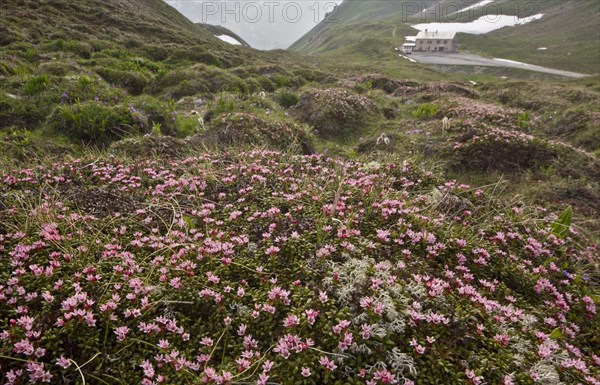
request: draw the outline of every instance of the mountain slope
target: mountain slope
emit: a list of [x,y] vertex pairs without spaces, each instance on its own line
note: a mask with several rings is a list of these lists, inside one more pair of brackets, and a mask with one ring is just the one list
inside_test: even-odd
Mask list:
[[[424,22],[469,22],[484,16],[488,17],[487,22],[494,23],[496,14],[512,15],[521,18],[537,14],[545,14],[540,20],[532,23],[503,28],[483,35],[459,34],[459,41],[462,49],[482,54],[554,67],[560,69],[599,74],[600,52],[597,48],[600,40],[600,3],[592,0],[575,0],[563,1],[551,0],[526,3],[512,0],[496,0],[484,6],[453,14],[457,9],[457,2],[446,0],[417,3],[403,0],[381,1],[371,1],[345,0],[331,16],[314,28],[292,45],[290,49],[313,54],[322,54],[335,57],[349,54],[364,55],[364,50],[388,50],[403,43],[405,35],[415,35],[418,31],[408,26]],[[547,50],[537,50],[544,46]]]
[[[370,23],[375,25],[382,20],[391,20],[400,21],[402,18],[402,5],[410,2],[406,0],[382,1],[377,0],[373,1],[345,0],[332,12],[322,21],[297,41],[288,48],[291,50],[300,50],[312,53],[318,51],[323,42],[337,31],[342,26],[354,25],[355,27],[360,23]],[[422,4],[428,4],[433,3],[430,1]]]
[[118,49],[125,48],[132,52],[142,53],[159,60],[172,56],[176,60],[197,56],[203,52],[238,62],[241,57],[247,57],[248,52],[224,43],[203,27],[192,22],[161,0],[135,0],[123,1],[111,0],[107,1],[93,0],[83,2],[60,0],[4,0],[2,4],[2,23],[0,23],[0,47],[21,49],[33,46],[42,50],[51,51],[50,45],[70,46],[78,56],[89,58],[94,52],[109,48]]
[[1,28],[3,45],[17,40],[35,43],[47,37],[54,38],[59,36],[80,39],[86,38],[95,39],[103,38],[130,43],[135,39],[149,43],[158,42],[188,43],[211,40],[210,35],[198,27],[160,0],[104,1],[94,0],[83,2],[56,0],[5,0],[2,5],[3,21]]

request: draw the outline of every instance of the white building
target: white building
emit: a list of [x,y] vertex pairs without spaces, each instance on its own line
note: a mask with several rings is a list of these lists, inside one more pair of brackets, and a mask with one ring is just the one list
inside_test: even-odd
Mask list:
[[458,41],[456,36],[456,32],[442,32],[425,30],[418,33],[413,51],[416,52],[439,52],[454,53],[458,52]]

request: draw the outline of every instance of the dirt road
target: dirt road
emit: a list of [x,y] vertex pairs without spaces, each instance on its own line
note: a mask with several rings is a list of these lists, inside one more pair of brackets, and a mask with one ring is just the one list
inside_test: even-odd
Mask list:
[[423,64],[446,65],[490,66],[516,68],[546,73],[568,77],[582,78],[590,75],[585,74],[560,70],[502,59],[492,59],[470,54],[426,53],[420,53],[414,52],[407,58],[411,58],[416,61]]

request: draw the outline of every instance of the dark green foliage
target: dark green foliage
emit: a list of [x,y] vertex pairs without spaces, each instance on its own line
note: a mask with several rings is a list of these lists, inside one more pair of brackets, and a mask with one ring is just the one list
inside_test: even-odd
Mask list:
[[177,133],[176,112],[174,111],[172,102],[168,101],[166,102],[160,101],[148,95],[144,95],[130,100],[130,105],[134,107],[137,112],[141,117],[142,122],[144,125],[143,129],[147,130],[152,128],[157,124],[160,128],[160,132],[165,135],[175,136]]
[[118,85],[126,90],[133,95],[140,95],[149,82],[149,78],[140,72],[136,71],[130,71],[114,69],[109,67],[97,67],[95,70],[102,78],[110,84]]
[[289,108],[297,104],[299,100],[299,98],[297,94],[289,91],[287,90],[282,90],[276,94],[275,99],[279,105],[280,104],[283,108]]
[[531,123],[530,121],[531,115],[528,111],[523,113],[517,115],[516,123],[516,126],[522,130],[529,130]]
[[39,74],[47,74],[53,76],[59,77],[63,77],[69,74],[75,74],[79,73],[84,70],[73,61],[53,61],[49,62],[41,63],[36,72]]
[[377,74],[362,76],[356,79],[356,86],[362,89],[372,89],[374,88],[379,89],[389,94],[391,94],[399,88],[402,82]]
[[44,75],[35,76],[28,79],[24,85],[23,90],[25,94],[30,95],[35,95],[40,93],[46,90],[49,85],[49,80],[48,76],[44,74]]
[[218,99],[216,104],[213,110],[214,114],[217,115],[217,116],[227,112],[233,112],[235,108],[235,104],[233,100],[228,100],[222,97]]
[[40,122],[44,120],[48,112],[46,106],[45,99],[27,99],[15,95],[11,96],[0,91],[0,128],[13,126],[21,128],[25,128],[32,129],[38,126]]
[[[205,93],[217,93],[226,91],[247,93],[255,90],[245,81],[225,70],[212,66],[208,66],[201,64],[189,68],[170,71],[160,76],[148,86],[147,91],[152,94],[166,94],[176,99],[186,96]],[[256,82],[252,87],[257,87]]]
[[31,151],[32,144],[31,137],[31,132],[27,130],[21,130],[10,127],[7,129],[0,130],[0,149],[3,156],[15,157],[22,160],[26,157],[27,153]]
[[564,238],[568,235],[569,231],[572,221],[573,215],[573,211],[570,205],[561,215],[551,226],[551,232],[555,235],[560,238]]
[[198,132],[199,129],[201,128],[197,116],[178,116],[176,120],[177,130],[177,137],[184,138],[192,135]]
[[418,105],[412,114],[415,118],[422,119],[430,119],[434,118],[439,117],[439,108],[437,105],[429,103],[424,103],[419,105]]
[[122,104],[118,105],[109,105],[96,101],[58,106],[49,118],[48,128],[59,134],[64,135],[77,142],[89,143],[104,146],[127,135],[144,132],[145,128],[142,116],[131,107]]

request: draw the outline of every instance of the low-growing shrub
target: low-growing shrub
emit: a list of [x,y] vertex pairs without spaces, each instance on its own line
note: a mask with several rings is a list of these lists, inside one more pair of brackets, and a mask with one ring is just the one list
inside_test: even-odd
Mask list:
[[53,61],[49,62],[41,63],[37,69],[35,73],[42,74],[47,74],[53,76],[63,77],[71,73],[78,73],[82,72],[81,68],[74,62],[70,61]]
[[187,69],[179,69],[168,72],[154,80],[148,87],[147,91],[152,94],[168,94],[175,99],[200,93],[238,92],[245,93],[251,92],[253,87],[258,86],[254,83],[250,84],[225,70],[216,67],[199,64]]
[[182,115],[177,117],[176,126],[177,124],[177,136],[180,138],[184,138],[192,135],[197,133],[201,130],[200,123],[197,116],[184,116]]
[[[569,230],[560,238],[551,232],[557,218],[535,209],[496,205],[485,191],[451,181],[434,180],[412,162],[364,163],[318,156],[292,156],[277,152],[258,151],[206,153],[185,159],[109,158],[88,157],[31,168],[7,170],[1,174],[0,241],[2,246],[0,300],[0,380],[10,383],[206,384],[397,385],[483,384],[532,385],[592,383],[600,374],[597,275],[586,275],[596,258],[598,248]],[[460,199],[458,212],[441,207],[448,197]]]
[[226,62],[220,57],[216,55],[212,52],[206,50],[206,47],[198,46],[191,46],[183,48],[172,49],[170,53],[171,54],[168,60],[175,63],[180,62],[183,60],[187,60],[193,63],[202,63],[208,65],[219,67],[227,67]]
[[531,114],[528,112],[524,112],[519,114],[518,114],[516,118],[516,125],[519,129],[524,130],[526,131],[530,129],[531,123]]
[[[32,130],[38,127],[46,118],[49,112],[48,109],[49,105],[48,98],[44,97],[37,100],[31,99],[16,95],[9,95],[0,91],[0,128],[13,126]],[[44,96],[45,92],[40,95]]]
[[149,136],[125,138],[114,142],[109,147],[108,152],[112,154],[125,155],[135,159],[154,157],[181,157],[186,155],[188,147],[186,142],[178,138],[160,135],[149,135]]
[[551,134],[566,138],[568,141],[577,146],[581,146],[588,150],[595,151],[600,151],[600,135],[598,135],[598,127],[600,127],[600,112],[582,107],[568,108],[554,120],[548,127]]
[[317,130],[317,134],[326,137],[342,137],[351,134],[363,131],[372,121],[378,117],[379,111],[375,105],[368,97],[360,95],[345,89],[310,89],[301,95],[299,102],[291,109],[291,114],[300,120],[312,126]]
[[130,99],[129,103],[135,110],[135,111],[141,118],[142,125],[140,127],[143,131],[156,125],[160,128],[160,132],[165,135],[173,136],[177,135],[177,118],[172,99],[168,101],[161,101],[147,95],[143,95],[138,97]]
[[264,146],[274,149],[297,151],[307,154],[314,152],[312,142],[306,131],[297,124],[280,119],[272,120],[260,117],[253,113],[237,112],[235,113],[227,113],[217,117],[210,125],[206,132],[198,135],[196,139],[207,145],[247,146]]
[[276,85],[278,88],[287,87],[292,85],[292,80],[290,77],[282,75],[278,75],[274,77],[274,81]]
[[268,92],[274,92],[276,88],[276,86],[274,82],[269,78],[265,76],[257,76],[253,78],[260,85],[260,89],[265,91]]
[[558,156],[558,152],[550,143],[525,134],[497,129],[478,131],[464,143],[456,143],[451,152],[453,168],[463,170],[517,172],[528,169],[546,167]]
[[149,77],[141,72],[133,70],[122,70],[105,67],[96,67],[95,72],[99,74],[104,80],[110,84],[113,84],[125,89],[132,95],[140,95],[148,84],[150,80]]
[[13,127],[10,127],[0,130],[0,152],[2,157],[16,158],[18,160],[23,160],[32,149],[31,132],[25,129],[18,129]]
[[87,42],[83,41],[72,40],[68,40],[64,42],[63,50],[72,52],[85,59],[90,59],[94,51],[92,45]]
[[297,94],[284,89],[276,93],[275,98],[275,99],[279,105],[280,105],[284,108],[289,108],[294,106],[295,105],[299,102],[299,98]]
[[401,86],[402,82],[397,80],[391,79],[378,74],[372,74],[359,77],[355,79],[356,83],[360,88],[365,90],[372,89],[379,89],[389,94],[391,94],[395,91]]
[[235,101],[224,97],[220,97],[217,101],[212,110],[215,116],[221,115],[221,114],[229,112],[233,112],[235,109]]

